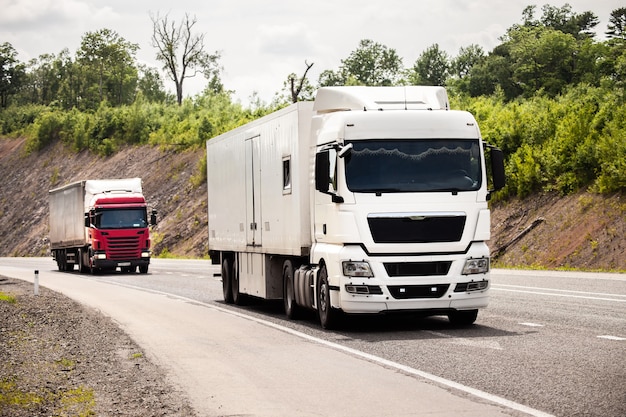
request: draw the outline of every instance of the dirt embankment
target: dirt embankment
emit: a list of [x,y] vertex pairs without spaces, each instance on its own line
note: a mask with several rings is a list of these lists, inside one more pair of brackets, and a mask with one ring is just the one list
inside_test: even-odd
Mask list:
[[[191,177],[198,174],[198,163],[205,149],[178,152],[174,149],[163,149],[147,146],[124,148],[111,157],[103,158],[86,152],[74,153],[58,143],[36,153],[24,155],[24,141],[17,139],[0,139],[0,176],[2,183],[0,190],[0,256],[47,256],[48,213],[47,190],[81,179],[139,177],[143,179],[144,192],[149,202],[159,213],[159,223],[153,234],[153,249],[156,254],[167,252],[178,256],[199,257],[206,255],[207,219],[206,207],[207,193],[205,184],[192,186]],[[554,194],[539,194],[523,200],[516,200],[492,205],[492,238],[489,244],[500,266],[555,268],[559,267],[626,271],[626,202],[623,194],[604,196],[582,192],[564,197]]]

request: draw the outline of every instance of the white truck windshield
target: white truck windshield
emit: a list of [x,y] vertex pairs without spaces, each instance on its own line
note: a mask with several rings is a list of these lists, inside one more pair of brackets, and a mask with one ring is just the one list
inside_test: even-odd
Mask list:
[[347,186],[353,192],[374,193],[397,192],[427,192],[448,191],[457,192],[478,190],[481,185],[481,169],[479,141],[475,140],[456,139],[392,140],[368,140],[352,141],[353,149],[345,158]]

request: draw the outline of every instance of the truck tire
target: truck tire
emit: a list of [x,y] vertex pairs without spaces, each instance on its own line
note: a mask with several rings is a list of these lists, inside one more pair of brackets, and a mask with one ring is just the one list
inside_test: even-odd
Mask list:
[[[149,267],[149,265],[140,265],[139,268],[139,272],[142,274],[147,274]],[[132,269],[128,272],[134,272],[134,270]]]
[[339,317],[339,311],[335,309],[331,306],[330,291],[330,286],[328,280],[328,274],[325,265],[322,265],[318,274],[317,291],[317,308],[321,326],[325,329],[334,329],[338,325]]
[[89,251],[89,270],[92,276],[93,275],[97,275],[99,272],[99,268],[96,268],[93,264],[93,254],[91,248]]
[[448,314],[448,318],[451,324],[456,327],[465,327],[474,324],[475,320],[477,319],[478,311],[477,309],[473,310],[461,310],[452,312]]
[[232,283],[231,275],[232,271],[229,259],[225,257],[222,261],[222,266],[221,270],[223,291],[223,296],[225,303],[229,304],[233,304]]
[[238,265],[235,257],[235,259],[232,261],[231,274],[231,279],[232,287],[231,289],[232,293],[233,303],[240,306],[245,304],[245,295],[240,292],[240,285]]
[[286,317],[292,320],[299,318],[300,309],[295,300],[294,277],[294,268],[291,260],[285,260],[283,264],[283,298]]
[[84,262],[84,256],[83,249],[78,249],[77,253],[78,259],[78,272],[80,273],[84,273],[88,271],[88,269]]

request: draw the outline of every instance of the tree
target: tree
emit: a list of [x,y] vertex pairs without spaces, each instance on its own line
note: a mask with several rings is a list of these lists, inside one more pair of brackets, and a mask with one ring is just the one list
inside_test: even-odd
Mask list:
[[420,55],[413,66],[413,71],[410,75],[410,81],[414,84],[421,85],[444,86],[449,75],[450,63],[448,54],[444,51],[440,50],[438,44],[433,44]]
[[347,82],[350,77],[354,78],[357,84],[369,86],[387,86],[396,84],[400,80],[402,69],[402,61],[394,49],[392,49],[368,39],[360,40],[358,48],[349,55],[342,63],[340,67],[341,77]]
[[[542,8],[543,15],[538,21],[534,17],[535,6],[527,6],[523,12],[523,27],[541,27],[550,28],[571,35],[580,40],[587,38],[593,38],[595,34],[592,29],[598,25],[599,21],[596,15],[589,11],[584,12],[580,14],[574,13],[570,5],[567,3],[560,8],[546,4]],[[520,25],[515,25],[508,30],[515,30],[519,29]]]
[[103,29],[93,32],[88,32],[83,36],[80,47],[77,53],[77,61],[85,72],[86,82],[83,93],[87,99],[87,107],[95,108],[105,99],[112,103],[121,104],[127,104],[133,101],[137,79],[137,70],[135,66],[134,56],[139,47],[135,44],[128,42],[114,31],[107,29]]
[[10,43],[6,42],[0,45],[0,107],[3,108],[8,107],[9,97],[18,92],[23,82],[25,74],[25,66],[17,60],[17,52]]
[[140,76],[138,82],[138,90],[147,101],[152,102],[164,102],[167,98],[167,93],[165,92],[163,82],[157,69],[145,66],[141,64],[139,68],[140,72]]
[[609,38],[613,39],[617,39],[626,40],[626,7],[622,7],[612,11],[609,20],[607,27],[608,30],[605,33]]
[[467,47],[461,47],[459,50],[459,55],[450,62],[450,66],[449,68],[451,75],[462,79],[468,76],[472,68],[475,65],[480,62],[485,58],[484,50],[479,45],[473,44]]
[[327,70],[323,70],[318,79],[318,85],[321,87],[337,86],[341,86],[346,85],[346,80],[339,71]]
[[59,90],[57,93],[57,99],[63,108],[69,109],[74,107],[78,107],[81,99],[80,93],[84,80],[80,66],[72,58],[68,49],[64,48],[57,56],[55,63],[55,72],[60,79]]
[[553,96],[561,92],[564,86],[574,81],[575,54],[578,49],[576,39],[570,34],[548,28],[536,27],[538,28],[523,28],[511,34],[510,49],[513,78],[529,96],[542,89]]
[[290,90],[290,97],[292,103],[296,103],[299,99],[300,95],[303,94],[304,95],[303,99],[307,100],[311,98],[313,94],[313,86],[309,82],[307,78],[307,74],[308,72],[314,64],[314,63],[309,64],[309,63],[305,61],[306,70],[304,72],[303,76],[299,78],[293,73],[288,76],[287,80]]
[[473,96],[490,95],[497,91],[501,91],[506,100],[511,100],[520,95],[523,91],[519,85],[513,80],[513,69],[511,63],[511,57],[510,46],[507,42],[495,47],[491,53],[481,61],[474,65],[470,71],[467,82],[462,85],[467,85],[467,91]]
[[152,45],[157,49],[157,59],[163,63],[163,68],[169,77],[175,84],[177,101],[180,106],[183,96],[183,83],[186,78],[195,77],[198,73],[202,73],[208,78],[213,77],[212,84],[216,85],[215,75],[219,73],[217,62],[220,57],[219,53],[209,54],[205,51],[204,39],[206,34],[197,34],[193,32],[197,20],[195,16],[191,19],[188,13],[178,26],[166,15],[162,18],[158,15],[150,17],[153,23]]

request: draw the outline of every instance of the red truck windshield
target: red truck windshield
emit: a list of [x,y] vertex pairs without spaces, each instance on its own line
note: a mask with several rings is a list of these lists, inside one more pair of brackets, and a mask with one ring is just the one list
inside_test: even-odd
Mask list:
[[99,210],[96,214],[96,221],[95,226],[100,229],[108,229],[143,228],[147,227],[147,214],[145,208],[135,208],[131,209],[109,209]]
[[386,192],[426,192],[449,191],[475,191],[481,187],[481,170],[479,140],[451,139],[399,140],[371,140],[351,141],[353,148],[345,158],[347,186],[353,192],[377,193]]

